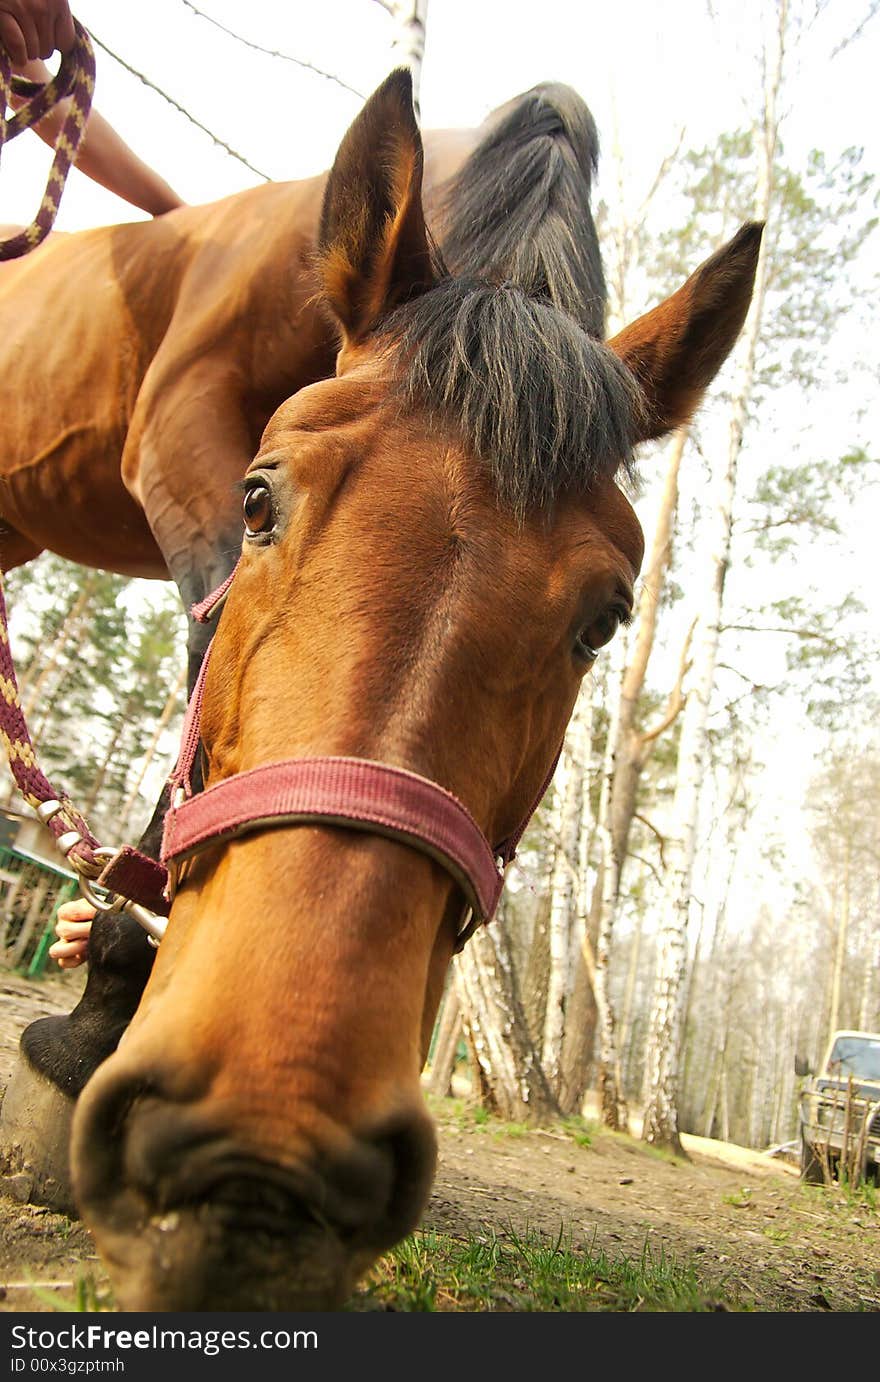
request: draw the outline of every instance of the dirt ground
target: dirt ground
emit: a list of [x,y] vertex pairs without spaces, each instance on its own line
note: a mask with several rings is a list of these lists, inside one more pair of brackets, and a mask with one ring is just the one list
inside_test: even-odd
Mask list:
[[[440,1131],[440,1162],[424,1225],[452,1235],[538,1231],[556,1239],[562,1231],[574,1246],[639,1261],[647,1246],[656,1262],[662,1253],[681,1264],[694,1264],[700,1282],[747,1308],[770,1312],[880,1311],[880,1210],[876,1200],[801,1185],[794,1167],[732,1145],[687,1137],[688,1164],[665,1160],[631,1139],[596,1133],[587,1147],[579,1145],[563,1132],[523,1132],[477,1121],[472,1109],[450,1100],[434,1104]],[[73,1301],[77,1281],[90,1276],[100,1285],[104,1278],[91,1240],[83,1226],[44,1210],[0,1198],[0,1311],[50,1311]],[[5,1088],[23,1025],[44,1013],[69,1010],[76,997],[76,978],[53,976],[37,985],[0,973],[0,1087]]]

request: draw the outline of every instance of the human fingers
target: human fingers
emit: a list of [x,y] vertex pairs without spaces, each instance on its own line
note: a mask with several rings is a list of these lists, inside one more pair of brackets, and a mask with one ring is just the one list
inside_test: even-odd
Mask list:
[[75,29],[67,0],[0,0],[0,16],[5,16],[7,22],[0,25],[0,35],[14,63],[21,64],[30,60],[49,57],[57,48],[63,52],[69,51],[75,41]]
[[63,941],[83,940],[87,941],[90,934],[92,921],[73,922],[60,919],[56,921],[55,930],[56,935]]
[[56,961],[62,969],[74,968],[82,964],[87,959],[88,945],[87,940],[78,940],[76,941],[57,941],[49,949],[49,956]]
[[96,908],[84,898],[78,898],[63,904],[58,908],[57,917],[59,921],[71,922],[92,921],[96,914]]
[[56,0],[57,11],[54,26],[54,45],[63,54],[67,54],[76,42],[76,31],[67,0]]
[[29,60],[28,44],[27,39],[17,19],[6,11],[0,10],[0,44],[7,52],[13,66],[17,68],[25,64]]

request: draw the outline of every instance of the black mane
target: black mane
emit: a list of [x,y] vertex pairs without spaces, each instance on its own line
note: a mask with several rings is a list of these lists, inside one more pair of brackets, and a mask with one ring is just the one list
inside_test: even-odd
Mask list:
[[521,515],[530,507],[547,506],[566,488],[584,489],[629,462],[642,404],[637,382],[603,343],[606,291],[589,197],[599,149],[594,122],[586,106],[569,87],[537,87],[497,113],[496,122],[444,192],[442,218],[444,228],[437,286],[394,312],[379,328],[398,354],[404,401],[458,430],[464,444],[490,466],[500,500]]

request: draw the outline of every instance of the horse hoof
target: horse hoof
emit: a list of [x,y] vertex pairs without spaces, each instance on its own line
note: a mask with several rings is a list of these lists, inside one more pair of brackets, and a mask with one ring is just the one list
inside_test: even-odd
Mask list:
[[20,1202],[42,1205],[71,1217],[77,1216],[70,1184],[69,1153],[70,1130],[75,1100],[61,1091],[31,1065],[24,1051],[20,1051],[17,1063],[0,1107],[0,1193]]

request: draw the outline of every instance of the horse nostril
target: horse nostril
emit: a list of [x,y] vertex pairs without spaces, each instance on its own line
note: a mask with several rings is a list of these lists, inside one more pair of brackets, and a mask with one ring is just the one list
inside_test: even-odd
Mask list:
[[365,1229],[371,1234],[371,1242],[381,1250],[392,1245],[415,1227],[428,1195],[435,1171],[436,1157],[436,1137],[433,1124],[421,1106],[410,1115],[396,1117],[379,1130],[375,1130],[368,1142],[387,1164],[389,1173],[387,1189],[381,1211]]

